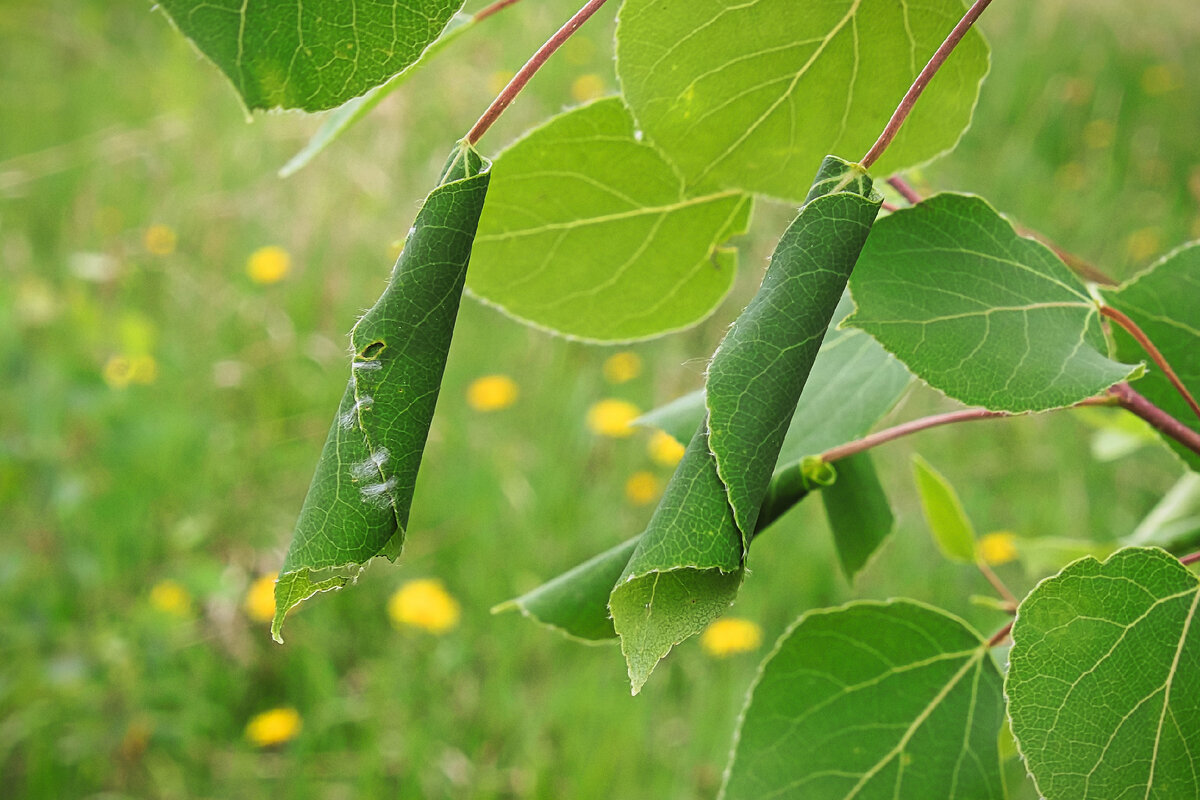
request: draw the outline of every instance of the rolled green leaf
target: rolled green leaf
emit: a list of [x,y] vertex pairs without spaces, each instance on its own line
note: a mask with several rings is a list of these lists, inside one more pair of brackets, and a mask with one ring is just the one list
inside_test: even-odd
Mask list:
[[658,507],[610,599],[609,606],[629,670],[633,690],[636,695],[659,660],[680,642],[701,630],[733,601],[742,578],[745,550],[768,490],[779,450],[826,329],[882,201],[861,168],[831,156],[822,164],[804,207],[779,242],[760,291],[733,326],[710,364],[707,386],[708,417],[696,431]]
[[278,642],[284,617],[293,606],[316,593],[342,587],[374,556],[396,557],[403,543],[414,485],[442,379],[475,232],[488,185],[490,164],[469,147],[459,146],[450,157],[437,188],[426,198],[382,296],[360,319],[351,332],[352,351],[351,376],[328,435],[275,589],[276,611],[271,633]]

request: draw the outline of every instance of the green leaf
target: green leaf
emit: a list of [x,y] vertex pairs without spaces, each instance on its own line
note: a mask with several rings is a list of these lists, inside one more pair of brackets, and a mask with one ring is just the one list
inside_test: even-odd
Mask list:
[[1018,608],[1006,686],[1012,730],[1041,795],[1048,800],[1110,800],[1121,797],[1173,800],[1200,796],[1200,646],[1200,626],[1194,621],[1200,600],[1200,581],[1180,562],[1158,549],[1126,548],[1102,562],[1087,557],[1038,585]]
[[497,157],[492,187],[480,226],[469,283],[470,292],[521,321],[573,338],[608,342],[644,339],[691,326],[711,313],[731,288],[736,269],[736,252],[720,244],[746,231],[752,204],[750,197],[735,191],[687,193],[675,167],[639,133],[620,98],[610,97],[570,110],[532,131]]
[[880,482],[869,453],[862,452],[840,460],[835,465],[837,480],[820,492],[843,572],[848,580],[852,580],[892,531],[895,521],[886,495]]
[[759,292],[736,321],[715,354],[708,370],[707,399],[709,415],[696,431],[626,570],[610,597],[610,608],[636,695],[656,664],[674,645],[698,632],[732,602],[741,583],[743,557],[768,489],[782,440],[853,263],[882,201],[861,169],[829,156],[817,174],[809,200],[781,238]]
[[275,589],[276,613],[271,632],[278,642],[284,618],[292,607],[315,593],[340,588],[377,554],[395,558],[402,546],[416,476],[435,407],[471,251],[472,239],[487,191],[489,163],[469,148],[460,147],[450,156],[439,186],[426,198],[382,296],[358,321],[351,332],[352,353],[351,376],[323,449]]
[[641,537],[634,537],[598,555],[519,597],[496,606],[491,610],[495,613],[516,609],[526,617],[575,639],[592,642],[616,638],[616,632],[608,612],[608,600],[613,588],[622,575]]
[[637,694],[658,662],[676,645],[704,628],[733,602],[743,576],[743,538],[735,523],[702,427],[693,437],[648,526],[610,595],[609,608],[628,668],[633,694]]
[[824,161],[803,208],[779,240],[760,289],[729,330],[710,362],[706,380],[708,442],[740,530],[751,535],[789,426],[832,317],[883,200],[872,188],[871,179],[855,166],[830,156]]
[[1184,474],[1124,541],[1126,545],[1149,546],[1158,546],[1172,552],[1183,552],[1196,549],[1200,544],[1200,474],[1189,472]]
[[[805,182],[826,152],[857,158],[873,143],[915,77],[965,12],[961,0],[934,0],[921,4],[883,0],[811,0],[798,13],[795,0],[766,0],[734,4],[721,0],[624,0],[617,30],[617,67],[623,93],[641,127],[681,168],[689,186],[720,186],[792,200],[800,200]],[[989,63],[987,45],[974,30],[967,35],[933,81],[876,168],[881,175],[930,160],[954,147],[969,123]]]
[[1014,412],[1045,410],[1075,404],[1141,372],[1141,368],[1109,360],[1097,304],[1069,269],[1046,246],[1020,235],[980,197],[944,193],[878,221],[850,284],[857,311],[845,322],[870,333],[922,380],[963,403]]
[[945,478],[918,455],[913,456],[914,475],[924,515],[937,545],[946,557],[954,561],[973,563],[976,559],[976,543],[974,529],[963,508],[956,492]]
[[[903,364],[886,352],[871,336],[855,329],[839,329],[838,325],[854,306],[846,293],[835,311],[782,444],[775,470],[775,477],[798,464],[805,458],[860,438],[894,407],[913,378]],[[686,442],[705,416],[704,390],[696,390],[642,416],[633,424],[662,429],[678,440]]]
[[[1200,241],[1177,249],[1117,289],[1103,293],[1108,304],[1130,317],[1150,339],[1166,359],[1193,397],[1200,397]],[[1156,365],[1151,364],[1136,388],[1152,402],[1192,429],[1200,432],[1200,420]],[[1118,358],[1129,361],[1146,360],[1146,355],[1129,334],[1113,325]],[[1169,438],[1168,443],[1192,470],[1200,471],[1200,456]]]
[[897,600],[886,603],[862,602],[806,613],[786,632],[762,666],[743,711],[720,798],[727,800],[773,798],[803,800],[874,800],[1001,800],[1004,796],[997,740],[1004,716],[1000,675],[982,638],[954,616],[914,601]]
[[227,76],[249,110],[281,108],[317,111],[333,108],[376,87],[418,60],[463,4],[461,0],[411,0],[405,3],[350,4],[341,0],[253,0],[160,0],[159,4],[182,33]]
[[366,116],[414,73],[418,67],[475,24],[475,17],[460,13],[454,15],[440,37],[427,48],[416,60],[383,84],[371,90],[366,94],[348,101],[328,114],[306,145],[279,170],[278,175],[282,178],[290,177],[308,164],[346,131]]

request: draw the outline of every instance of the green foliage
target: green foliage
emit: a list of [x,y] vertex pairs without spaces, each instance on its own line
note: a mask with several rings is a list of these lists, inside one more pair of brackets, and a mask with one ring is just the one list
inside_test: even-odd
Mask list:
[[829,156],[814,180],[807,202],[780,240],[759,291],[718,348],[708,368],[705,421],[697,429],[662,500],[612,595],[610,607],[636,695],[657,663],[677,643],[698,632],[732,602],[742,578],[742,564],[787,428],[827,327],[882,200],[860,168]]
[[[877,0],[823,0],[807,3],[799,14],[793,0],[771,0],[733,5],[717,0],[625,0],[617,32],[617,66],[622,89],[640,126],[680,166],[689,187],[718,186],[798,201],[803,198],[805,181],[827,152],[854,158],[868,149],[909,86],[964,11],[961,0],[939,0],[918,5]],[[963,40],[876,169],[881,175],[924,162],[952,148],[968,125],[989,60],[983,37],[973,32]]]
[[1003,717],[1001,676],[990,656],[987,643],[959,619],[928,606],[904,600],[885,603],[861,602],[805,614],[783,637],[765,661],[743,711],[721,798],[730,800],[772,797],[800,800],[844,800],[848,798],[892,798],[896,800],[1001,800],[1005,795],[1000,772],[997,739]]
[[838,461],[836,465],[836,480],[820,492],[842,571],[848,580],[852,580],[891,533],[895,523],[890,504],[880,481],[869,453],[863,452]]
[[882,201],[866,174],[855,166],[831,156],[824,161],[800,213],[780,239],[760,288],[718,347],[706,372],[707,441],[745,545],[749,541],[784,439],[826,332]]
[[1200,627],[1194,623],[1200,599],[1200,581],[1175,559],[1159,549],[1126,548],[1101,562],[1091,558],[1080,560],[1039,585],[1019,606],[1006,685],[1013,734],[1041,794],[1048,800],[1107,800],[1128,795],[1162,800],[1200,794],[1200,759],[1194,745],[1200,738]]
[[418,0],[414,2],[360,5],[336,0],[252,2],[240,0],[164,0],[159,4],[183,34],[228,77],[249,110],[280,108],[316,111],[332,108],[363,94],[413,64],[438,37],[462,4],[461,0]]
[[914,455],[913,463],[914,475],[924,515],[931,532],[939,548],[946,557],[952,560],[967,563],[973,562],[977,556],[974,529],[955,491],[949,482],[923,459]]
[[489,163],[465,145],[453,150],[438,187],[430,193],[417,217],[383,295],[356,323],[351,333],[351,377],[334,418],[276,586],[276,610],[271,632],[278,642],[286,612],[315,593],[341,588],[367,562],[379,554],[394,559],[403,545],[416,478],[438,396],[475,231],[489,183]]
[[[844,295],[835,311],[781,446],[775,469],[775,475],[798,465],[805,458],[861,437],[893,407],[911,383],[911,376],[903,365],[883,349],[872,337],[858,330],[840,328],[839,324],[853,307],[848,295]],[[643,415],[635,424],[661,429],[680,441],[686,441],[705,417],[705,391],[701,389],[683,396]]]
[[[1115,290],[1103,292],[1108,304],[1130,317],[1154,343],[1193,397],[1200,397],[1200,259],[1200,243],[1193,243],[1177,249]],[[1147,366],[1147,375],[1137,383],[1137,389],[1155,404],[1195,431],[1200,432],[1200,420],[1158,367],[1152,364]],[[1114,326],[1117,357],[1128,361],[1145,360],[1145,353],[1127,332]],[[1200,456],[1171,439],[1167,441],[1191,469],[1200,471]]]
[[868,332],[928,384],[965,403],[1014,412],[1047,410],[1076,403],[1142,371],[1109,359],[1096,301],[1061,261],[1045,246],[1020,235],[981,198],[944,193],[881,220],[864,251],[850,284],[857,311],[846,322]]
[[468,284],[474,294],[517,318],[572,338],[597,341],[632,341],[690,326],[711,313],[731,288],[736,273],[736,251],[721,246],[729,237],[746,232],[751,208],[750,197],[735,191],[700,193],[688,191],[674,167],[636,128],[620,98],[611,97],[568,111],[529,133],[495,159],[493,184],[480,226]]
[[346,102],[326,115],[321,125],[301,150],[288,160],[279,171],[279,176],[285,178],[290,177],[302,169],[353,126],[363,119],[394,91],[405,83],[410,76],[431,57],[475,24],[474,17],[459,13],[453,16],[440,37],[435,41],[414,61],[383,84],[360,96]]

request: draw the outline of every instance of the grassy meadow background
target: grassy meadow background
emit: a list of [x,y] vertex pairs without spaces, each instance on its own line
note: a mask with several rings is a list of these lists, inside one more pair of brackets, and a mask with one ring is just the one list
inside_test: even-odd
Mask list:
[[[671,472],[646,452],[650,436],[600,437],[584,424],[593,403],[615,397],[645,410],[701,385],[705,358],[754,288],[791,209],[760,202],[735,292],[710,320],[682,335],[618,350],[559,341],[465,300],[415,500],[407,547],[398,564],[375,563],[352,589],[312,601],[291,616],[281,648],[246,602],[254,582],[277,569],[346,377],[345,333],[383,287],[397,246],[449,149],[528,54],[574,10],[574,0],[526,0],[461,38],[311,166],[285,182],[275,174],[320,122],[297,114],[262,115],[248,125],[233,92],[148,3],[4,0],[0,15],[0,796],[19,798],[713,798],[719,785],[736,716],[761,655],[799,612],[855,599],[903,595],[943,605],[990,633],[1004,618],[966,598],[988,591],[978,574],[939,559],[917,509],[908,462],[915,447],[955,483],[979,531],[1012,531],[1019,551],[1043,536],[1112,540],[1128,533],[1182,470],[1166,451],[1152,445],[1114,463],[1092,457],[1095,429],[1072,413],[928,431],[877,454],[900,521],[894,539],[852,587],[838,574],[819,502],[806,502],[754,545],[749,576],[733,614],[761,625],[765,644],[755,652],[714,659],[694,639],[676,649],[638,698],[630,697],[618,649],[576,645],[513,614],[492,616],[488,609],[641,530],[654,505],[625,491],[630,476],[647,470],[661,485]],[[914,176],[921,186],[971,191],[1121,278],[1200,232],[1200,12],[1190,0],[1002,0],[982,18],[994,61],[972,128],[957,151]],[[481,144],[492,154],[539,119],[616,86],[611,60],[612,4],[574,38]],[[407,580],[437,578],[462,608],[458,625],[440,635],[392,621],[387,601]],[[470,383],[492,373],[510,376],[520,393],[511,407],[483,413],[467,402]],[[296,711],[287,742],[263,747],[246,728],[257,714],[279,708]],[[605,359],[627,350],[640,357],[641,374],[620,384],[605,379]],[[936,393],[918,389],[900,405],[895,420],[949,407]],[[287,252],[287,271],[248,272],[250,255],[267,246]],[[1042,575],[1019,560],[996,568],[1023,592]],[[1031,797],[1011,763],[1013,798]]]

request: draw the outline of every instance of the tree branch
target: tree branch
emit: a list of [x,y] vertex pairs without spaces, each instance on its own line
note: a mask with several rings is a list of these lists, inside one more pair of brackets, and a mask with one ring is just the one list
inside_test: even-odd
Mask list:
[[607,0],[590,0],[534,54],[496,98],[465,137],[467,144],[474,145],[482,137],[503,112],[513,101],[533,76],[557,49],[559,49]]
[[1142,395],[1134,390],[1128,383],[1119,383],[1108,390],[1109,395],[1116,398],[1119,405],[1149,423],[1153,427],[1200,456],[1200,434],[1188,427],[1178,420],[1152,403]]
[[1133,320],[1123,313],[1106,305],[1102,305],[1099,310],[1102,315],[1112,320],[1132,336],[1147,354],[1161,370],[1198,418],[1200,418],[1200,406],[1176,374],[1167,360],[1148,337]]

